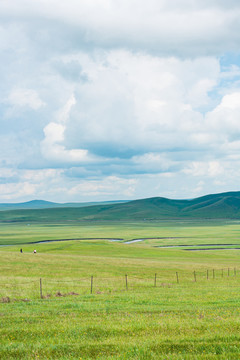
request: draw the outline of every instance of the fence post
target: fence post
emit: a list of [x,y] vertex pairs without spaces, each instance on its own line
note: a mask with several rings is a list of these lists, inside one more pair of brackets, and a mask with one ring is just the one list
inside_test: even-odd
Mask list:
[[215,277],[215,272],[213,268],[213,280]]
[[236,268],[234,268],[234,276],[236,276]]
[[43,298],[42,291],[42,280],[40,277],[40,298],[42,299]]
[[223,268],[222,270],[222,279],[223,277]]
[[128,290],[128,279],[126,274],[125,276],[125,280],[126,286],[126,290]]
[[155,288],[156,286],[156,282],[157,274],[155,273],[154,286]]
[[93,276],[91,276],[91,295],[93,291]]
[[209,278],[209,273],[207,269],[207,281]]
[[179,281],[178,272],[176,272],[177,283],[179,283]]
[[194,270],[194,280],[196,283],[196,272]]

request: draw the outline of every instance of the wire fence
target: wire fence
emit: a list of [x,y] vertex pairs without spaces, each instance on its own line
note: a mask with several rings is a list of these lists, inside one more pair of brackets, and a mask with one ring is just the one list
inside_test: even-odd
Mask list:
[[197,287],[211,288],[219,286],[227,288],[239,286],[239,276],[240,272],[235,268],[223,268],[221,269],[206,269],[194,270],[190,272],[185,270],[171,271],[151,274],[152,276],[146,275],[138,276],[131,274],[127,274],[120,276],[105,277],[97,276],[92,276],[74,279],[67,278],[63,279],[42,278],[28,279],[15,278],[11,281],[8,279],[5,283],[4,278],[0,279],[0,302],[8,302],[19,299],[26,301],[39,298],[44,299],[55,296],[62,297],[62,296],[96,294],[109,294],[119,292],[125,292],[130,291],[134,292],[145,291],[150,289],[169,288],[182,287],[180,288]]

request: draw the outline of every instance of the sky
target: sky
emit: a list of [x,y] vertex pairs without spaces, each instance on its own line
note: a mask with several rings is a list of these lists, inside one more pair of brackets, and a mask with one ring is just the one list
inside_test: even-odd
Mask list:
[[19,202],[37,199],[59,202],[77,202],[132,199],[160,196],[178,199],[198,197],[206,194],[240,190],[240,0],[67,0],[0,0],[0,202]]

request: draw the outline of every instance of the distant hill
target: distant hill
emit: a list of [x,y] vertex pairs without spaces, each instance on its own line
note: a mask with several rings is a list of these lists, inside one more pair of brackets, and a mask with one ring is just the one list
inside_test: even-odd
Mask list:
[[29,209],[43,209],[54,208],[65,207],[63,208],[70,207],[83,207],[102,204],[112,204],[128,202],[123,200],[115,201],[94,202],[73,203],[59,203],[51,202],[43,200],[31,200],[31,201],[19,203],[0,203],[0,211],[5,210]]
[[31,201],[20,203],[0,203],[0,210],[5,210],[24,209],[31,209],[48,208],[55,207],[58,205],[52,202],[41,200],[33,200]]
[[[214,194],[205,196],[189,200],[176,200],[159,197],[137,200],[119,203],[102,203],[97,205],[89,204],[85,206],[74,204],[74,207],[69,204],[61,204],[60,207],[53,203],[43,202],[35,202],[25,203],[26,206],[32,206],[31,209],[23,208],[16,210],[0,211],[0,222],[67,222],[96,221],[134,221],[172,219],[240,219],[240,192],[226,192],[228,193]],[[33,209],[34,204],[40,207]]]

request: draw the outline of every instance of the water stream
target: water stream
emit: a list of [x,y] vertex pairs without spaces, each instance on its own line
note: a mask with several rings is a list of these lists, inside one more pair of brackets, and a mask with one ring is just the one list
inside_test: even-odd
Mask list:
[[[165,237],[163,238],[146,238],[134,239],[123,242],[124,239],[118,238],[84,238],[66,239],[44,240],[22,244],[6,244],[0,245],[0,247],[14,246],[18,246],[20,247],[24,245],[29,245],[48,244],[58,242],[68,241],[101,240],[107,240],[111,242],[122,242],[127,245],[145,241],[145,240],[174,239],[180,239],[176,237]],[[166,249],[167,248],[177,248],[181,249],[185,251],[195,251],[218,250],[240,250],[240,244],[229,244],[223,243],[225,244],[189,244],[167,245],[153,245],[154,248]]]

